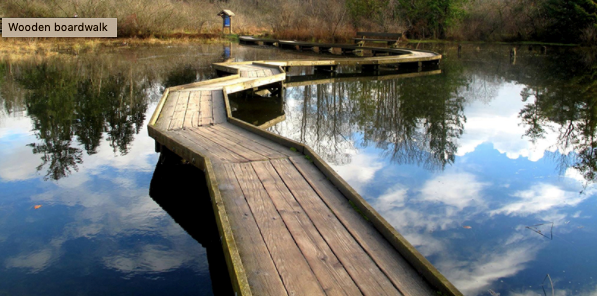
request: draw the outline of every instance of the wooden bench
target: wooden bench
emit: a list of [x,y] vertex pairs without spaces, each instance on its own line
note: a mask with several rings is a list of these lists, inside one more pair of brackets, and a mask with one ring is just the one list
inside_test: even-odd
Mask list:
[[359,41],[362,47],[365,41],[376,42],[385,42],[389,46],[396,44],[402,36],[402,33],[392,33],[370,32],[357,32],[357,38],[353,38],[355,44],[359,44]]

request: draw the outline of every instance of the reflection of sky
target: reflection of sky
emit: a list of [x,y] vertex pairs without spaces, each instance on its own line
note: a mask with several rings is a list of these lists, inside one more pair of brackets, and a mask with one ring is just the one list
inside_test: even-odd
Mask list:
[[[120,291],[129,293],[154,292],[185,279],[196,283],[188,287],[179,284],[180,292],[209,293],[210,287],[205,250],[178,225],[148,194],[149,184],[158,156],[153,150],[153,140],[147,136],[145,125],[136,138],[127,155],[115,154],[107,141],[103,141],[96,154],[90,156],[85,153],[78,171],[67,177],[54,182],[46,182],[42,179],[44,172],[37,172],[36,168],[41,162],[38,155],[31,155],[31,148],[25,145],[38,141],[31,131],[32,125],[28,117],[4,117],[0,126],[0,275],[0,291],[47,293],[53,294],[62,293],[66,289],[85,293],[88,285],[97,291],[93,293],[105,294]],[[34,279],[39,288],[24,288]],[[148,119],[155,107],[155,103],[146,114]],[[34,209],[34,205],[42,205],[40,209]]]
[[[182,229],[149,195],[149,186],[158,156],[154,151],[154,141],[147,134],[146,125],[163,90],[163,82],[190,66],[196,73],[195,79],[214,76],[210,64],[217,61],[223,49],[222,44],[208,45],[190,44],[164,47],[154,46],[103,52],[107,68],[133,65],[141,81],[155,81],[142,91],[150,103],[141,131],[135,135],[126,155],[115,153],[104,134],[95,154],[89,156],[83,147],[77,144],[77,137],[73,135],[71,147],[82,150],[82,161],[71,174],[57,181],[42,181],[48,167],[36,168],[42,163],[41,154],[33,154],[29,144],[43,142],[36,138],[33,123],[26,113],[22,101],[16,100],[11,115],[4,110],[4,97],[0,98],[0,295],[94,295],[169,295],[173,294],[208,295],[212,290],[205,249]],[[232,48],[232,55],[238,60],[255,60],[294,56],[278,50],[239,46],[235,44]],[[95,52],[73,58],[79,69],[93,69]],[[57,62],[49,58],[49,64]]]
[[[517,115],[524,104],[519,97],[523,86],[509,83],[500,84],[494,99],[487,102],[471,100],[466,103],[464,112],[467,119],[462,137],[458,141],[458,151],[454,164],[441,171],[430,171],[415,165],[398,165],[383,156],[383,150],[376,148],[375,143],[356,149],[364,136],[358,131],[348,137],[344,146],[350,157],[350,163],[331,166],[364,197],[466,295],[489,295],[494,292],[503,295],[543,295],[541,285],[547,273],[553,278],[556,295],[597,295],[597,255],[596,224],[597,203],[594,186],[583,188],[584,180],[573,168],[558,174],[557,156],[570,151],[557,151],[554,144],[557,134],[549,133],[534,144],[521,136],[525,133]],[[272,129],[299,141],[297,131],[301,124],[302,106],[300,91],[295,95],[289,89],[286,110],[287,120]]]

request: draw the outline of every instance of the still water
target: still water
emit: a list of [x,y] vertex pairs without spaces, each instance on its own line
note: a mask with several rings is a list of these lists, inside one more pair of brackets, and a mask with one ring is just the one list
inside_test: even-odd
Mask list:
[[[509,47],[465,45],[459,57],[454,45],[433,45],[428,47],[445,55],[440,73],[415,78],[367,79],[289,87],[281,97],[237,96],[232,103],[234,115],[258,125],[276,118],[270,130],[311,146],[466,295],[544,295],[544,291],[558,295],[597,295],[596,177],[595,135],[597,122],[596,59],[594,51],[560,48],[520,48],[516,60],[509,59]],[[216,77],[209,64],[231,58],[246,60],[302,57],[293,53],[271,49],[218,44],[107,49],[92,53],[56,57],[0,58],[0,274],[0,295],[45,294],[79,295],[131,294],[146,295],[189,295],[230,294],[230,289],[207,195],[201,172],[182,164],[159,161],[145,127],[165,87]],[[292,75],[310,74],[311,69],[292,69]]]
[[595,186],[597,163],[597,86],[595,82],[597,67],[595,52],[576,49],[549,48],[544,55],[539,47],[519,49],[517,60],[510,60],[507,46],[465,46],[459,58],[455,46],[436,46],[431,48],[445,54],[440,74],[413,78],[300,86],[286,90],[284,113],[286,119],[269,130],[307,144],[313,148],[402,234],[466,295],[537,295],[552,294],[559,295],[597,295],[597,190]]
[[[226,60],[231,44],[167,46],[132,48],[106,48],[96,52],[52,57],[30,56],[0,56],[0,295],[211,295],[231,295],[231,289],[202,173],[187,166],[170,163],[158,164],[158,154],[154,152],[154,142],[147,134],[146,125],[165,87],[213,78],[215,73],[210,64]],[[253,60],[279,56],[293,56],[273,50],[267,51],[232,46],[232,52],[237,60]]]

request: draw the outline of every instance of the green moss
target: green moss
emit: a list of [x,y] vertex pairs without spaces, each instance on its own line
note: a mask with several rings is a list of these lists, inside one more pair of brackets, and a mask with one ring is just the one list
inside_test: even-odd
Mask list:
[[290,150],[294,152],[295,152],[299,151],[294,147],[290,147]]
[[305,154],[305,159],[306,159],[311,162],[313,162],[313,161],[310,156],[306,155]]
[[362,217],[367,221],[369,221],[369,219],[356,205],[352,200],[349,200],[349,203],[354,210]]

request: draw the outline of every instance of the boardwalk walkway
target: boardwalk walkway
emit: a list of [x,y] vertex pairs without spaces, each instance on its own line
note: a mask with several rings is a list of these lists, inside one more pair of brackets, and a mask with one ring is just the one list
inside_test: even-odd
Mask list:
[[[286,75],[281,67],[290,62],[247,62],[241,63],[218,64],[217,69],[234,75],[212,80],[168,89],[161,100],[149,125],[149,132],[162,149],[167,148],[205,171],[224,249],[235,292],[241,295],[436,295],[439,290],[447,295],[461,295],[446,279],[316,155],[308,147],[262,130],[231,117],[227,94],[283,81]],[[360,214],[352,207],[360,208]]]

